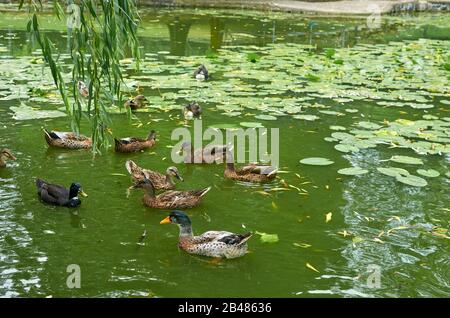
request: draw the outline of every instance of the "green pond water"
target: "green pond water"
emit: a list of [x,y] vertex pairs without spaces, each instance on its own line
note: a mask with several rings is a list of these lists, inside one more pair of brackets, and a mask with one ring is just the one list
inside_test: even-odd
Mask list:
[[[130,95],[135,94],[133,85],[139,84],[150,101],[150,107],[129,119],[121,109],[111,105],[111,129],[115,136],[145,136],[151,128],[158,132],[157,145],[149,151],[135,154],[115,154],[112,148],[93,158],[91,152],[48,149],[40,127],[68,131],[71,124],[53,87],[51,75],[42,63],[38,48],[25,31],[26,15],[0,11],[0,148],[9,147],[18,159],[0,171],[0,295],[6,297],[385,297],[450,297],[449,190],[450,91],[449,87],[450,21],[448,13],[383,17],[380,29],[368,29],[365,18],[338,18],[238,11],[189,10],[159,11],[143,10],[140,33],[143,56],[140,72],[133,71],[133,60],[123,60]],[[198,166],[177,165],[185,180],[177,189],[212,187],[201,205],[188,211],[196,234],[209,230],[252,231],[278,235],[278,242],[266,243],[258,233],[249,240],[249,253],[243,258],[213,262],[207,258],[189,255],[177,248],[178,227],[158,224],[169,212],[147,208],[140,202],[143,194],[139,189],[126,196],[131,181],[123,165],[128,158],[145,167],[163,172],[171,163],[172,129],[183,126],[181,106],[194,99],[203,106],[202,127],[222,125],[241,128],[243,122],[259,123],[268,128],[280,128],[279,160],[281,173],[275,182],[264,185],[251,185],[224,180],[222,165]],[[34,183],[36,176],[62,185],[80,182],[89,195],[76,210],[43,205],[38,200]],[[70,65],[66,25],[49,17],[43,21],[60,54],[60,63]],[[69,264],[81,266],[81,289],[69,289],[66,284]],[[199,63],[206,63],[213,80],[200,83],[190,77]],[[326,166],[304,165],[298,161],[311,157],[327,158],[334,163]],[[356,176],[339,174],[337,170],[356,166],[368,171]],[[374,266],[380,268],[380,287],[367,284]],[[376,168],[403,168],[409,173],[387,172],[390,177]],[[438,171],[438,177],[423,176],[417,169]],[[83,119],[81,131],[89,135],[89,123]],[[137,243],[145,228],[148,234],[142,245]],[[411,157],[420,159],[422,164],[410,164]]]

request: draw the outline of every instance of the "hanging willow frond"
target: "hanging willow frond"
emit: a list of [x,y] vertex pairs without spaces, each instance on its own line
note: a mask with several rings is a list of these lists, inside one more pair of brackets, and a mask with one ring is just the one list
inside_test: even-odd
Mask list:
[[[71,126],[74,131],[79,132],[82,118],[86,118],[91,124],[94,154],[109,146],[107,128],[111,121],[106,109],[110,105],[114,103],[114,99],[121,100],[121,87],[123,80],[120,62],[127,54],[136,59],[136,68],[139,68],[140,53],[137,32],[138,23],[140,19],[135,4],[133,0],[117,0],[103,1],[89,0],[67,1],[53,1],[53,12],[60,20],[67,19],[75,19],[68,26],[68,39],[70,43],[70,53],[72,61],[72,81],[70,86],[65,83],[54,44],[40,28],[39,17],[45,9],[41,0],[20,0],[19,9],[23,8],[26,1],[30,15],[27,29],[37,41],[42,51],[43,56],[51,71],[52,77],[65,105],[67,113],[71,119]],[[85,99],[79,92],[77,87],[79,81],[86,83],[90,95]],[[72,2],[64,11],[63,7],[65,2]],[[73,98],[73,102],[68,99],[69,91]],[[83,113],[83,104],[87,109],[87,113]]]

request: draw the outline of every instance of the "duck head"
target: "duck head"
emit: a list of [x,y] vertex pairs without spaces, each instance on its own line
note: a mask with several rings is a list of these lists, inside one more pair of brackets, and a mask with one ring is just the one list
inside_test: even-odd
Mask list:
[[181,181],[185,181],[184,180],[179,173],[179,172],[177,168],[173,166],[172,166],[168,168],[167,167],[166,174],[176,178]]

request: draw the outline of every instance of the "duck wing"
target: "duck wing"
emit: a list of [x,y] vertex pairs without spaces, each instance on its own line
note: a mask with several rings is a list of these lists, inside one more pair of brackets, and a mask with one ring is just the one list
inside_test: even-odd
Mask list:
[[38,189],[38,194],[42,200],[48,203],[55,204],[64,205],[69,199],[69,190],[62,186],[48,183],[41,179],[36,179],[36,185]]
[[277,168],[270,166],[264,165],[250,164],[246,166],[245,166],[240,169],[241,174],[250,174],[248,173],[258,174],[271,175],[277,172],[278,170]]

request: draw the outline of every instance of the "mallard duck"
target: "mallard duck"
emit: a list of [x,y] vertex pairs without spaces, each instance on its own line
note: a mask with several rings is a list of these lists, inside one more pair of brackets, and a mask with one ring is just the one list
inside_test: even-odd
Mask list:
[[140,188],[144,189],[146,193],[143,198],[144,204],[150,207],[155,208],[165,209],[190,208],[200,204],[203,196],[212,188],[210,187],[199,190],[180,191],[170,190],[162,193],[156,196],[155,193],[155,187],[149,179],[145,179],[137,183],[132,187],[133,189]]
[[133,98],[128,100],[124,103],[124,107],[126,108],[130,108],[132,110],[140,109],[140,108],[144,107],[145,103],[147,100],[145,96],[143,95],[137,95],[137,96]]
[[11,159],[11,160],[15,160],[17,159],[12,153],[9,149],[5,148],[1,150],[0,155],[0,168],[6,166],[6,160]]
[[202,112],[202,110],[198,103],[194,102],[187,104],[184,108],[183,114],[186,120],[191,120],[194,118],[199,118]]
[[209,145],[205,147],[194,150],[194,148],[191,142],[183,142],[180,151],[185,154],[184,159],[184,163],[196,163],[209,164],[222,161],[224,156],[224,154],[227,150],[227,145]]
[[243,234],[236,234],[225,231],[208,231],[198,236],[194,236],[190,219],[184,212],[175,210],[167,217],[160,222],[160,224],[177,224],[180,230],[179,239],[179,247],[189,253],[205,256],[220,258],[235,258],[240,257],[246,254],[248,249],[247,242],[253,234],[250,232]]
[[199,80],[207,80],[209,79],[209,75],[208,71],[204,65],[202,64],[201,64],[194,73],[194,78],[198,79]]
[[134,183],[142,181],[146,178],[150,180],[154,186],[156,190],[170,190],[175,188],[175,184],[172,178],[174,177],[183,182],[183,179],[180,175],[177,168],[172,166],[166,169],[166,175],[161,174],[161,173],[139,167],[138,165],[131,160],[127,160],[125,164],[127,170],[130,174],[132,179]]
[[143,139],[135,137],[130,137],[119,139],[115,139],[115,150],[118,152],[124,152],[126,153],[131,152],[135,152],[150,148],[155,145],[156,141],[156,132],[153,130],[151,130],[147,138],[148,139]]
[[41,200],[46,203],[58,206],[75,207],[79,206],[81,204],[81,200],[77,197],[80,195],[87,197],[87,196],[82,190],[82,186],[78,183],[72,183],[69,190],[62,186],[48,183],[41,179],[36,179],[36,185],[38,190],[38,194]]
[[239,181],[254,182],[267,182],[273,180],[276,176],[278,169],[274,167],[265,165],[258,165],[253,163],[245,166],[239,169],[235,168],[233,157],[230,151],[226,151],[226,167],[223,175],[227,178]]
[[89,96],[89,92],[88,88],[84,82],[82,81],[78,81],[78,90],[80,95],[84,98],[88,97]]
[[46,141],[49,146],[70,149],[87,149],[92,147],[92,139],[83,135],[78,135],[73,132],[65,132],[49,131],[44,128],[44,134]]

